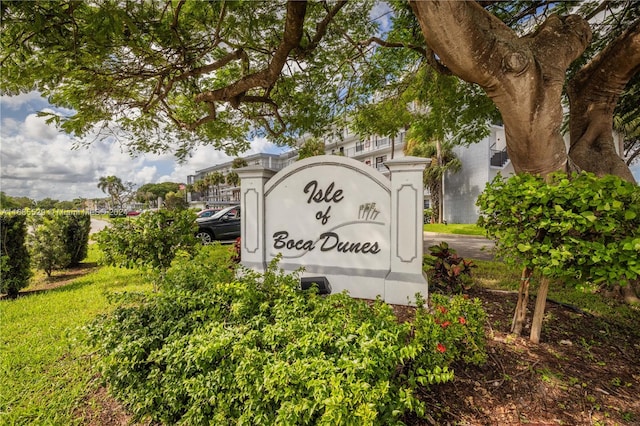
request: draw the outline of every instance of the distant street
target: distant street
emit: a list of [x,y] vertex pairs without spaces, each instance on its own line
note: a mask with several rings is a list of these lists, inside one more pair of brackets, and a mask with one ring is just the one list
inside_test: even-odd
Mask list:
[[91,222],[90,235],[100,231],[101,230],[105,227],[108,226],[109,222],[101,219],[91,217]]
[[428,232],[424,232],[424,254],[429,254],[429,246],[437,245],[444,241],[452,248],[455,249],[458,255],[464,258],[484,260],[493,260],[494,257],[492,251],[494,247],[493,241],[480,236],[457,235],[451,234],[444,234]]

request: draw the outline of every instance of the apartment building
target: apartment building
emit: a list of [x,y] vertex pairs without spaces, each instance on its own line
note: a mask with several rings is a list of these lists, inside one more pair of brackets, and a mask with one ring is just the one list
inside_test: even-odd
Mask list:
[[[200,208],[211,207],[221,207],[234,204],[239,203],[239,188],[235,185],[223,182],[218,185],[209,185],[209,188],[203,193],[192,191],[188,193],[188,201],[191,206]],[[280,170],[292,163],[297,159],[297,152],[294,150],[280,154],[274,154],[262,153],[254,154],[243,157],[247,165],[257,165],[274,170]],[[233,161],[228,161],[207,168],[196,171],[194,175],[187,176],[187,184],[192,185],[208,176],[218,172],[225,176],[233,171]]]
[[475,223],[479,215],[478,209],[475,204],[478,197],[484,190],[487,183],[492,181],[498,173],[507,177],[515,173],[507,154],[504,127],[495,125],[491,129],[490,135],[482,140],[467,147],[460,146],[454,147],[454,152],[460,160],[462,165],[461,170],[456,173],[446,173],[443,180],[444,193],[443,206],[443,218],[449,223]]
[[362,139],[352,132],[347,127],[337,135],[330,137],[325,140],[325,154],[341,155],[355,159],[375,168],[383,174],[388,175],[388,171],[384,165],[384,162],[391,159],[404,157],[403,151],[405,144],[406,130],[400,130],[397,136],[392,138],[388,137],[372,136]]
[[[325,139],[325,154],[340,155],[354,158],[376,169],[382,173],[388,176],[388,171],[384,165],[387,160],[404,156],[405,131],[401,130],[396,138],[373,136],[363,140],[346,128],[337,131]],[[224,183],[215,186],[211,185],[208,191],[202,194],[193,191],[188,194],[189,203],[193,206],[203,208],[207,206],[213,207],[229,205],[238,202],[239,190],[236,186]],[[280,154],[274,154],[260,153],[242,157],[248,165],[257,165],[278,171],[298,160],[297,148],[290,151]],[[226,175],[233,171],[231,160],[201,170],[197,170],[195,174],[187,176],[187,183],[191,185],[216,172]],[[298,147],[304,143],[304,137],[299,142]]]
[[[466,147],[456,147],[454,151],[463,165],[458,173],[447,173],[443,178],[444,195],[443,204],[443,218],[449,223],[476,223],[478,216],[478,210],[475,203],[480,193],[484,190],[486,183],[491,181],[499,172],[505,177],[515,173],[507,155],[504,131],[502,126],[494,125],[491,129],[490,135],[479,142]],[[406,132],[402,129],[395,138],[375,136],[360,138],[346,127],[333,133],[325,139],[325,153],[331,155],[341,155],[356,159],[388,176],[388,171],[384,165],[387,160],[404,157]],[[190,205],[202,207],[208,206],[212,207],[228,205],[239,202],[239,187],[223,183],[217,188],[210,187],[203,195],[193,192],[189,195]],[[277,171],[297,161],[297,149],[281,154],[260,153],[243,157],[248,165],[257,165]],[[190,185],[212,173],[219,172],[226,175],[232,171],[232,160],[197,171],[186,179]],[[430,207],[430,193],[425,189],[425,208]],[[304,139],[300,139],[299,147],[304,143]]]

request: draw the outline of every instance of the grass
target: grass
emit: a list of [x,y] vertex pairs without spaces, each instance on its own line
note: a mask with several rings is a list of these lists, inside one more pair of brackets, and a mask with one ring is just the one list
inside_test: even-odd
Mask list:
[[[107,294],[125,291],[144,291],[152,289],[139,271],[103,267],[61,287],[20,297],[14,300],[0,300],[0,319],[2,326],[0,337],[0,381],[2,388],[0,395],[0,424],[34,424],[67,425],[80,422],[74,412],[94,384],[92,380],[91,357],[84,343],[83,327],[100,313],[110,310]],[[94,257],[95,250],[92,246],[91,251]]]
[[424,224],[423,230],[427,232],[433,232],[447,234],[472,235],[485,236],[485,230],[482,228],[474,224]]
[[[640,306],[627,305],[600,293],[597,287],[586,285],[578,288],[558,282],[550,283],[548,299],[557,302],[573,306],[594,316],[605,317],[623,323],[631,324],[636,321]],[[517,292],[519,288],[522,269],[517,266],[511,266],[499,261],[483,261],[474,259],[473,262],[477,267],[472,270],[472,275],[476,283],[485,288]],[[529,296],[535,296],[541,277],[539,273],[534,273],[529,291]]]

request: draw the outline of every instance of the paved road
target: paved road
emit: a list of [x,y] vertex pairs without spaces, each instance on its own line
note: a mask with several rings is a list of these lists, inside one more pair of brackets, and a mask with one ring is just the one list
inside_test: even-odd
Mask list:
[[455,249],[458,255],[464,258],[484,260],[493,260],[494,257],[492,251],[494,244],[492,240],[479,236],[458,235],[450,234],[444,234],[429,232],[424,232],[424,253],[428,255],[430,246],[439,244],[444,241],[448,243],[451,248]]
[[91,223],[90,234],[93,234],[100,231],[101,230],[105,227],[108,226],[109,222],[101,219],[91,217]]

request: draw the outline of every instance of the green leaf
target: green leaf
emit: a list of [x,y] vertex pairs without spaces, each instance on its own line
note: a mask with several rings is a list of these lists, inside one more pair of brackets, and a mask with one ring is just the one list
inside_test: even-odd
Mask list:
[[517,245],[517,249],[521,252],[527,252],[531,250],[531,245],[522,243],[520,243]]

